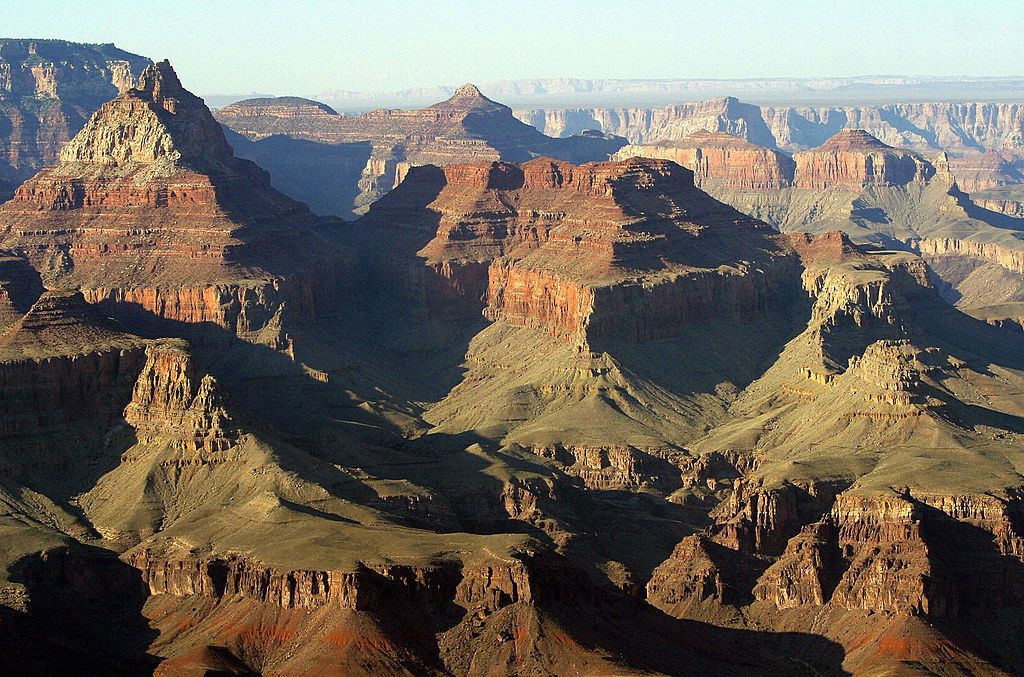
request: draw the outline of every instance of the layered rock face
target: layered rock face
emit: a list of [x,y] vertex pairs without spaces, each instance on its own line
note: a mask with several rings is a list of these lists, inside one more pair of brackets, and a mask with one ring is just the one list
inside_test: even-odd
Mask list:
[[[61,152],[59,165],[44,170],[19,188],[14,198],[0,210],[3,246],[26,257],[50,286],[79,287],[90,301],[109,301],[113,307],[132,306],[162,318],[187,323],[209,322],[238,333],[257,331],[276,314],[290,288],[284,276],[302,272],[302,258],[312,255],[321,225],[306,208],[271,189],[267,174],[248,161],[235,159],[219,127],[201,100],[183,89],[169,63],[147,67],[137,85],[101,107],[82,130]],[[282,239],[288,239],[293,248],[281,250]]]
[[870,186],[903,186],[910,183],[926,183],[935,173],[934,167],[919,155],[887,146],[863,130],[850,130],[841,132],[813,151],[795,154],[796,174],[794,184],[797,188],[812,189],[845,188],[858,190]]
[[682,139],[699,130],[725,132],[763,146],[794,152],[816,147],[844,129],[862,129],[889,145],[927,152],[974,153],[984,151],[1019,153],[1024,137],[1024,107],[1016,103],[922,103],[843,107],[775,107],[750,105],[730,97],[661,108],[609,108],[515,111],[520,118],[547,134],[561,136],[592,128],[625,137],[633,144]]
[[671,160],[693,171],[696,185],[703,187],[705,181],[710,179],[729,189],[744,190],[772,190],[791,185],[793,179],[794,163],[789,157],[782,153],[753,144],[728,134],[701,131],[677,142],[664,142],[655,144],[626,146],[615,154],[614,159],[625,159],[631,157],[647,157]]
[[[982,313],[981,308],[1020,300],[1019,266],[1012,261],[1019,244],[1014,234],[1020,197],[1014,184],[968,195],[962,191],[957,174],[965,177],[963,164],[943,153],[930,160],[910,151],[890,147],[861,130],[845,130],[817,149],[794,154],[795,162],[779,152],[705,132],[689,141],[627,146],[616,157],[639,156],[668,157],[695,170],[695,181],[709,194],[744,213],[763,220],[786,232],[811,232],[819,235],[839,228],[859,241],[886,243],[919,252],[936,265],[935,271],[950,286],[947,296],[972,312]],[[995,279],[1006,278],[1005,284],[995,285]]]
[[[296,143],[288,145],[267,137],[283,135],[300,141],[347,147],[355,154],[365,149],[364,164],[356,175],[342,163],[329,173],[337,199],[330,203],[311,195],[307,201],[328,213],[347,214],[353,209],[358,212],[398,184],[409,166],[487,160],[525,161],[533,157],[548,156],[572,162],[604,160],[625,142],[594,133],[561,140],[548,137],[513,117],[510,109],[483,96],[475,86],[468,84],[457,89],[449,100],[418,110],[377,110],[358,116],[338,115],[325,105],[294,98],[244,101],[225,107],[215,114],[225,126],[257,143],[251,147],[236,142],[239,152],[255,158],[262,152],[281,173],[280,186],[290,185],[299,190],[309,190],[290,178],[320,151],[315,145]],[[353,187],[357,194],[352,202]],[[306,194],[295,196],[306,200]]]
[[84,301],[80,293],[47,291],[41,294],[28,310],[11,325],[0,339],[0,388],[5,410],[0,428],[4,439],[4,451],[1,461],[4,475],[38,480],[42,477],[77,476],[81,471],[73,449],[78,449],[82,457],[91,458],[105,435],[121,417],[121,411],[130,397],[131,386],[144,360],[144,342],[110,322]]
[[1024,183],[1024,177],[1011,159],[994,152],[984,152],[982,153],[968,153],[950,156],[948,160],[949,171],[955,179],[960,189],[973,195],[977,193],[1007,185],[1013,185]]
[[[486,305],[485,314],[491,319],[540,328],[554,336],[577,342],[615,336],[638,341],[671,335],[687,324],[719,316],[748,315],[764,311],[793,268],[786,247],[764,226],[707,197],[693,186],[693,174],[670,162],[640,159],[576,166],[544,159],[518,165],[505,164],[449,165],[442,171],[412,173],[400,189],[372,209],[363,228],[382,229],[420,225],[420,255],[456,295]],[[419,224],[410,223],[403,210],[418,197],[428,203]]]
[[1,39],[0,44],[0,134],[0,200],[7,199],[16,186],[45,166],[55,164],[61,149],[81,128],[96,109],[119,92],[130,88],[150,60],[107,45],[86,45],[57,40]]

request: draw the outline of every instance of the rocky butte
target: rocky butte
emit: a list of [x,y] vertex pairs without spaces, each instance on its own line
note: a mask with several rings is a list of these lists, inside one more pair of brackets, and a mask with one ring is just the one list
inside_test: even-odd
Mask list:
[[699,186],[709,179],[731,189],[746,190],[775,190],[792,185],[794,173],[794,163],[792,158],[782,152],[759,146],[743,139],[724,132],[709,132],[702,130],[678,141],[666,141],[650,144],[625,146],[615,154],[614,159],[625,159],[638,156],[667,159],[692,170]]

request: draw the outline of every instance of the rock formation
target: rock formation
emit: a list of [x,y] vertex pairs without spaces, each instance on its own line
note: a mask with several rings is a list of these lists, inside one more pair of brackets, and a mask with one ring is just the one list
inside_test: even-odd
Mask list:
[[[309,202],[318,212],[345,215],[365,211],[365,207],[400,183],[409,166],[485,160],[523,161],[544,155],[571,162],[605,160],[625,142],[597,133],[585,133],[565,139],[552,139],[514,118],[510,109],[483,96],[475,86],[468,84],[457,89],[450,99],[419,110],[377,110],[358,116],[338,115],[326,105],[292,97],[241,101],[217,111],[217,120],[255,143],[235,142],[237,152],[253,159],[266,158],[274,171],[276,186],[295,188],[294,196]],[[347,154],[363,157],[364,167],[354,167],[346,160],[333,159],[332,192],[325,198],[292,178],[324,151],[323,145],[343,147]],[[289,144],[278,140],[283,136],[295,141]],[[352,203],[354,186],[357,194]]]
[[522,164],[484,163],[414,171],[400,189],[370,210],[363,229],[390,229],[415,197],[425,191],[438,192],[425,208],[440,215],[438,224],[424,223],[427,238],[418,255],[461,297],[486,304],[485,314],[491,319],[539,328],[552,335],[583,344],[610,335],[637,341],[672,335],[689,323],[721,315],[745,315],[765,310],[786,272],[786,252],[764,226],[707,197],[693,186],[693,174],[671,162],[637,159],[577,166],[545,158]]
[[840,188],[862,189],[869,186],[902,186],[914,182],[923,184],[934,175],[934,167],[918,155],[890,147],[862,130],[848,130],[839,133],[814,150],[795,154],[794,159],[796,166],[794,185],[798,188],[813,189]]
[[[0,209],[1,246],[25,256],[51,287],[80,288],[90,302],[104,301],[123,309],[136,308],[164,319],[194,324],[208,322],[240,334],[253,334],[268,324],[292,291],[284,277],[302,273],[302,260],[315,255],[322,225],[304,206],[271,189],[266,173],[248,161],[235,159],[220,129],[201,100],[184,90],[168,62],[147,67],[137,85],[100,107],[80,133],[61,150],[59,165],[43,170],[17,190],[15,197]],[[291,244],[287,251],[280,247],[285,238]]]
[[791,185],[793,180],[794,166],[793,160],[783,153],[759,146],[728,134],[701,131],[679,141],[642,145],[629,145],[618,151],[613,158],[647,157],[671,160],[693,171],[697,185],[701,187],[706,180],[710,179],[730,189],[743,190],[772,190]]
[[547,134],[566,137],[583,129],[595,129],[627,138],[630,143],[649,143],[682,139],[700,129],[725,132],[763,146],[794,152],[816,147],[844,129],[862,129],[887,144],[926,153],[945,151],[953,153],[975,153],[979,151],[1009,152],[1019,155],[1024,127],[1024,107],[1018,103],[920,103],[841,107],[775,107],[746,104],[730,97],[651,109],[637,108],[614,108],[530,110],[515,111],[517,116]]
[[56,163],[62,146],[73,137],[101,104],[132,85],[149,60],[108,45],[84,45],[59,40],[11,39],[0,39],[0,130],[0,201],[9,198],[15,187],[45,166]]
[[[701,135],[729,152],[696,162],[710,191],[718,171],[737,183],[722,194],[759,200],[760,209],[814,210],[816,232],[834,218],[863,232],[782,233],[700,191],[693,172],[669,160],[637,158],[577,165],[545,157],[410,167],[399,184],[352,224],[323,221],[270,187],[266,173],[232,155],[219,126],[162,62],[98,112],[52,167],[37,174],[0,213],[0,646],[10,671],[184,674],[667,674],[1014,673],[1024,671],[1024,552],[1020,479],[1024,383],[1019,331],[970,318],[942,299],[940,259],[988,257],[1014,267],[1013,229],[985,230],[941,161],[929,163],[858,134],[845,134],[802,165],[831,187],[760,188],[728,159],[770,156],[716,135]],[[429,112],[430,125],[508,113],[466,88]],[[278,102],[257,115],[335,118],[333,112],[305,102]],[[428,114],[376,113],[395,130]]]

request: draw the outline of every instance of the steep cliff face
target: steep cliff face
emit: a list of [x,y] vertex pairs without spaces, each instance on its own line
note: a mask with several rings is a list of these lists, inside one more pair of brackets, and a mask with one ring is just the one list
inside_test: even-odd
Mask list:
[[1024,176],[1014,164],[1012,154],[1008,152],[1001,154],[994,152],[974,152],[949,156],[948,163],[950,172],[960,189],[971,194],[1006,186],[1024,183]]
[[117,426],[144,358],[145,342],[104,319],[76,293],[46,292],[0,337],[0,390],[4,404],[2,429],[4,440],[2,459],[3,472],[40,491],[55,486],[63,488],[90,472],[90,467],[109,455],[107,433]]
[[709,179],[730,189],[743,190],[772,190],[792,185],[794,166],[793,161],[783,153],[759,146],[727,134],[700,131],[680,141],[627,146],[617,152],[613,159],[626,159],[630,157],[647,157],[671,160],[693,171],[696,185],[700,188]]
[[148,63],[148,59],[120,50],[111,45],[87,45],[55,40],[3,39],[0,43],[0,131],[0,183],[7,183],[7,191],[0,185],[0,200],[7,199],[16,186],[45,166],[55,164],[61,149],[81,128],[89,117],[104,101],[129,88]]
[[[25,183],[0,211],[4,247],[24,254],[49,285],[81,288],[90,302],[106,301],[112,309],[139,308],[160,318],[188,324],[208,322],[240,334],[258,331],[278,313],[288,297],[297,311],[306,305],[284,273],[300,277],[304,261],[323,253],[324,242],[317,233],[323,226],[304,207],[271,189],[267,175],[250,162],[234,158],[222,132],[201,100],[183,89],[170,65],[165,62],[145,69],[137,85],[101,107],[80,132],[61,152],[60,163]],[[287,237],[294,247],[285,251],[278,245]]]
[[517,116],[546,134],[558,137],[568,136],[586,129],[596,129],[623,137],[633,144],[648,144],[660,141],[680,141],[700,131],[726,134],[744,139],[756,144],[772,148],[776,146],[757,106],[744,103],[732,96],[699,102],[676,105],[657,109],[617,108],[517,111]]
[[1008,270],[1019,273],[1024,273],[1024,251],[994,243],[981,242],[974,240],[947,238],[925,238],[910,239],[906,244],[926,258],[957,257],[963,256],[982,259],[994,262]]
[[170,344],[147,347],[147,358],[134,387],[131,399],[123,413],[126,422],[135,428],[140,442],[147,443],[170,440],[173,446],[186,451],[219,451],[232,445],[239,436],[214,378],[208,374],[200,376],[189,353],[179,346]]
[[[546,156],[572,162],[605,160],[625,142],[593,132],[564,139],[551,138],[514,118],[510,109],[483,96],[475,86],[467,84],[457,89],[449,100],[418,110],[376,110],[359,116],[341,116],[322,104],[294,99],[251,100],[236,103],[217,111],[217,118],[226,126],[257,144],[250,147],[236,142],[238,152],[266,156],[270,166],[280,168],[279,187],[307,191],[312,196],[315,192],[291,179],[324,150],[318,146],[344,146],[355,152],[365,148],[364,167],[335,168],[331,173],[343,172],[332,181],[338,199],[332,202],[329,213],[348,214],[353,208],[360,213],[371,203],[399,183],[407,166],[500,160],[520,162],[536,157]],[[267,137],[277,134],[307,143],[285,144]],[[314,197],[307,202],[328,206]],[[293,193],[297,198],[306,199],[306,194]]]

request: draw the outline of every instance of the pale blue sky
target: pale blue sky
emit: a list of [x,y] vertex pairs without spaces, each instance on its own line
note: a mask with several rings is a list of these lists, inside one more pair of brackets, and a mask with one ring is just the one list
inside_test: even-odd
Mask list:
[[331,2],[324,0],[224,1],[0,0],[0,33],[4,37],[49,37],[88,42],[108,42],[155,59],[170,58],[189,89],[204,94],[262,92],[309,95],[332,89],[377,90],[535,77],[627,78],[720,78],[899,74],[918,75],[1021,75],[1024,71],[1024,4],[1021,0],[896,0],[757,2],[742,0],[703,1],[591,1],[521,0],[517,2],[423,1]]

